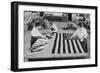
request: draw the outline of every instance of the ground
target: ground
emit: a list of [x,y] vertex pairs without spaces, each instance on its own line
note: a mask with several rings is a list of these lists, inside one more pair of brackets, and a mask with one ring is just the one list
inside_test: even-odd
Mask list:
[[[88,51],[87,53],[81,45],[80,41],[76,39],[75,40],[71,39],[70,40],[70,36],[75,32],[72,30],[62,30],[62,28],[68,26],[66,25],[70,23],[72,24],[76,24],[72,22],[54,22],[57,26],[58,30],[58,33],[54,35],[52,39],[50,39],[45,47],[44,49],[43,47],[43,50],[36,52],[32,52],[32,54],[29,50],[31,37],[31,31],[25,31],[24,36],[25,34],[24,41],[24,58],[26,62],[28,58],[34,59],[39,58],[51,58],[64,57],[68,58],[70,57],[74,58],[75,57],[85,57],[89,56],[89,47],[88,48],[87,47]],[[88,41],[88,46],[91,46],[89,44],[90,43],[89,40],[90,42],[90,37],[87,38]],[[46,31],[45,29],[44,31]]]

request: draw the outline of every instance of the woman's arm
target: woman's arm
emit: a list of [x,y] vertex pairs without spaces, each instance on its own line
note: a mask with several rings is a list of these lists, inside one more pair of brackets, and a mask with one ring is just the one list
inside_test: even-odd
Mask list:
[[75,32],[71,37],[71,39],[77,35],[77,29]]

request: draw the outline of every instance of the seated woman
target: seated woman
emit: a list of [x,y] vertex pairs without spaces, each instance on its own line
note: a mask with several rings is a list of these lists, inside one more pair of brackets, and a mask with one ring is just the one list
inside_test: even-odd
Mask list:
[[[30,43],[30,47],[29,50],[31,50],[31,52],[36,51],[37,48],[40,46],[47,43],[48,39],[40,33],[38,29],[40,26],[36,26],[36,24],[33,24],[34,25],[32,31],[31,31],[31,43]],[[42,43],[37,43],[37,46],[36,46],[36,44],[35,44],[36,42],[39,41],[39,40],[42,41]],[[37,47],[38,46],[38,47]]]
[[86,53],[88,51],[87,46],[88,46],[87,43],[88,45],[87,40],[88,34],[86,28],[83,27],[83,24],[82,24],[80,25],[79,25],[77,29],[73,35],[72,34],[71,39],[77,36],[80,40],[81,44],[85,51]]
[[50,22],[49,25],[51,29],[52,34],[53,36],[53,34],[58,32],[57,26],[52,22]]
[[56,25],[54,23],[50,22],[47,24],[49,24],[48,29],[50,29],[49,33],[47,34],[46,35],[47,38],[49,39],[53,38],[54,34],[57,33],[58,30]]

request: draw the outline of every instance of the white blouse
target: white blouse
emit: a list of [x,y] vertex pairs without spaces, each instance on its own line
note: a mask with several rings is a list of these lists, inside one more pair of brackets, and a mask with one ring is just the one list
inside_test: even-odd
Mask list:
[[34,26],[31,32],[31,35],[35,37],[39,36],[43,36],[42,35]]
[[73,37],[77,35],[82,42],[84,38],[87,38],[88,34],[86,29],[83,27],[82,28],[78,28],[72,36]]

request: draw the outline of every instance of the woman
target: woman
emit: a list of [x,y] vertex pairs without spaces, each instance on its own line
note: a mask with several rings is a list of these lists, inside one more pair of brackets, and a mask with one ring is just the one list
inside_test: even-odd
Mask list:
[[31,41],[29,50],[31,50],[31,52],[35,51],[36,49],[36,47],[42,44],[37,44],[37,46],[36,46],[33,45],[40,39],[43,39],[41,40],[45,43],[47,43],[47,38],[40,33],[38,29],[40,28],[40,24],[39,26],[36,26],[36,24],[32,24],[34,25],[32,30],[31,33]]
[[56,25],[52,22],[49,23],[52,34],[52,36],[55,32],[56,34],[58,30]]
[[84,49],[85,52],[89,51],[88,50],[88,48],[87,50],[88,46],[87,43],[88,45],[87,40],[88,34],[86,28],[83,27],[83,24],[79,25],[81,26],[78,26],[77,30],[75,32],[71,37],[71,39],[75,37],[76,35],[80,40],[81,44]]

